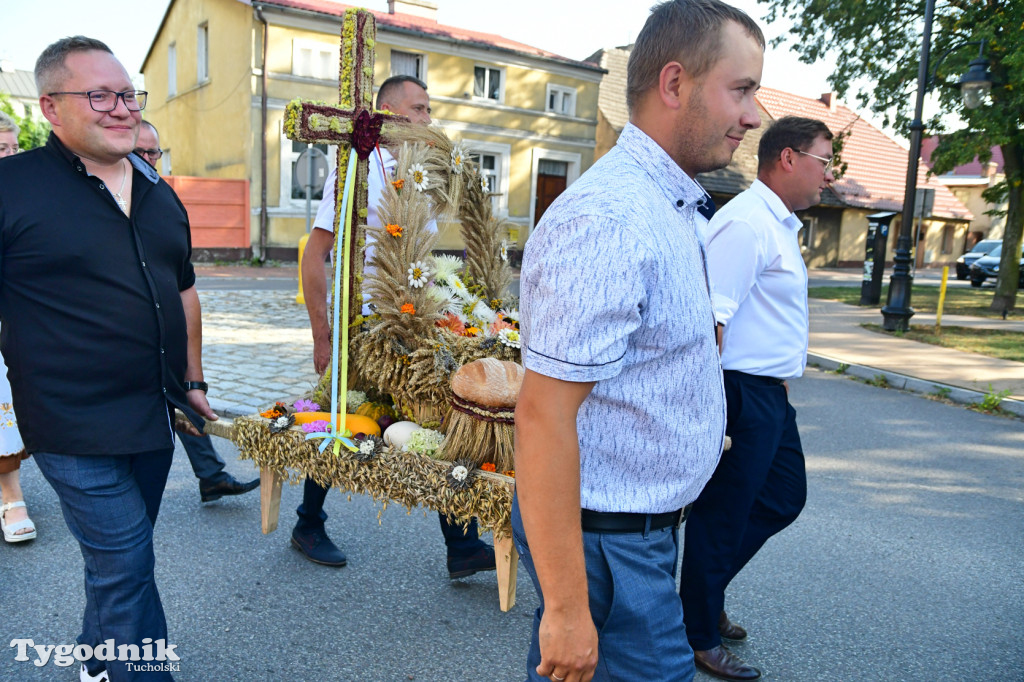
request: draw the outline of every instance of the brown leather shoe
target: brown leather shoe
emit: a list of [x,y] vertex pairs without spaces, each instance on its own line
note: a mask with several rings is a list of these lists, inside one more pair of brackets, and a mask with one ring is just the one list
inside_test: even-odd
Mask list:
[[722,679],[736,681],[745,681],[756,680],[761,677],[761,670],[749,665],[721,644],[713,649],[701,651],[694,651],[695,666],[702,671]]
[[718,626],[719,632],[722,638],[736,641],[740,641],[746,639],[747,633],[744,628],[730,621],[724,609],[720,615]]

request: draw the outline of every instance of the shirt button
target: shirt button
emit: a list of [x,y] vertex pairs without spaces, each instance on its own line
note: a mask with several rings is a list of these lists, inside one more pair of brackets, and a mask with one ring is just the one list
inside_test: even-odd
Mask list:
[[684,200],[680,199],[681,200],[677,200],[676,205],[680,208],[684,206]]
[[146,267],[146,262],[144,261],[141,262],[142,267]]
[[165,387],[163,387],[163,392],[166,393],[167,393],[168,389]]
[[161,304],[157,303],[155,304],[157,309],[159,309]]
[[99,186],[100,189],[105,189],[105,186],[102,182]]
[[160,352],[161,354],[165,354],[165,350],[164,348],[160,348]]

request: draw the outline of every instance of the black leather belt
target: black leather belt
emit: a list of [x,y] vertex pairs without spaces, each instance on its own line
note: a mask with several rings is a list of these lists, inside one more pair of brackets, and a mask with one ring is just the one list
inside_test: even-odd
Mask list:
[[724,373],[731,373],[742,376],[748,379],[775,386],[783,385],[786,380],[779,378],[767,376],[750,374],[736,370],[724,370]]
[[589,532],[610,533],[643,533],[647,530],[658,530],[669,527],[677,527],[685,521],[691,505],[672,512],[656,514],[620,513],[598,512],[586,509],[581,509],[582,530]]

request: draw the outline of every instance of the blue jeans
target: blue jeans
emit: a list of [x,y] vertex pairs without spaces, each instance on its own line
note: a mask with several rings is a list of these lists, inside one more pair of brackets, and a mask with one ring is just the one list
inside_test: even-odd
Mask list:
[[196,477],[210,483],[218,483],[226,479],[228,475],[224,472],[225,462],[216,451],[209,436],[195,436],[179,431],[175,432],[182,444],[190,461],[193,470]]
[[[681,605],[676,589],[675,570],[678,548],[676,527],[641,533],[583,533],[590,610],[598,635],[598,663],[593,680],[601,682],[636,680],[673,682],[693,680],[695,672],[692,650],[687,642]],[[522,524],[517,498],[513,498],[511,536],[540,599],[540,605],[534,616],[532,638],[527,660],[527,681],[546,680],[537,675],[536,668],[540,663],[539,628],[544,609],[544,600]]]
[[[110,638],[117,644],[135,644],[141,648],[143,638],[167,639],[167,631],[164,613],[154,578],[153,530],[172,459],[173,449],[168,449],[123,456],[76,456],[39,452],[33,453],[38,467],[57,494],[67,526],[79,544],[84,559],[86,604],[79,643],[95,647]],[[143,680],[172,680],[169,672],[130,672],[124,662],[93,660],[85,662],[93,674],[106,667],[112,682]]]
[[[323,508],[328,489],[319,485],[311,478],[306,478],[304,483],[303,500],[296,512],[299,518],[293,531],[302,534],[323,531],[327,515]],[[439,513],[439,520],[446,544],[448,556],[452,558],[462,558],[473,555],[483,547],[484,543],[479,538],[477,523],[475,519],[463,530],[461,525],[450,522],[446,516]]]

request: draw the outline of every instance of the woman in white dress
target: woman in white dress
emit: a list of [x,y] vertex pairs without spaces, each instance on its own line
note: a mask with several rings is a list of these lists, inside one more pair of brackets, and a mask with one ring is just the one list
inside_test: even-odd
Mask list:
[[[6,367],[0,355],[0,441],[0,529],[6,541],[11,543],[27,541],[36,538],[36,529],[28,515],[20,485],[19,471],[22,459],[27,457],[17,425],[12,403],[11,389],[7,377]],[[18,149],[18,126],[6,115],[0,112],[0,158],[14,154]]]

